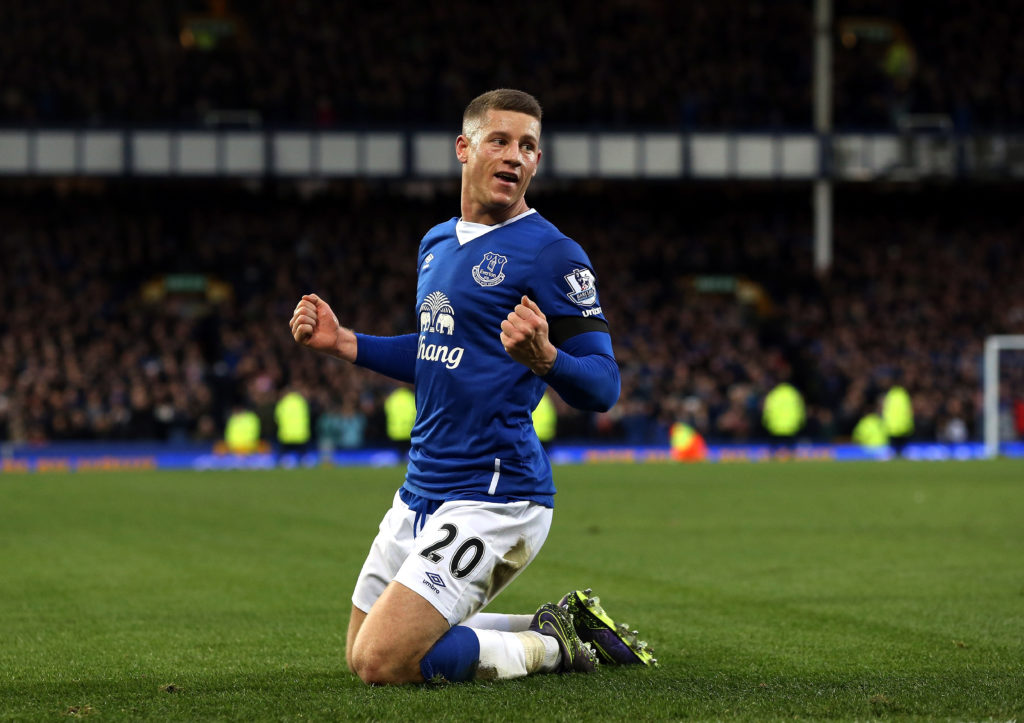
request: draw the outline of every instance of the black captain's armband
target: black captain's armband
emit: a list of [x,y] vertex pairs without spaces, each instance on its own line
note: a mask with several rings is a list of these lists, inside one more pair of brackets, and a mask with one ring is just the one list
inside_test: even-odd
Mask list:
[[607,322],[599,318],[589,317],[563,316],[548,319],[549,329],[549,339],[556,347],[561,345],[569,339],[583,333],[596,331],[608,333],[609,329]]

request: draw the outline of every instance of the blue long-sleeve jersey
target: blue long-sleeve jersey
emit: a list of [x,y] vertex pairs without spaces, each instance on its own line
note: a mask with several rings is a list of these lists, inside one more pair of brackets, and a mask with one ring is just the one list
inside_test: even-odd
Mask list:
[[[536,213],[530,213],[460,244],[454,218],[433,228],[424,237],[419,248],[416,314],[419,334],[385,338],[359,335],[357,364],[415,384],[417,413],[404,489],[426,499],[530,500],[552,507],[554,490],[550,463],[534,431],[531,416],[548,383],[575,407],[602,411],[612,407],[619,394],[619,376],[590,261],[581,247]],[[553,368],[542,378],[511,358],[500,343],[500,324],[525,294],[535,301],[548,319],[550,340],[560,349]]]

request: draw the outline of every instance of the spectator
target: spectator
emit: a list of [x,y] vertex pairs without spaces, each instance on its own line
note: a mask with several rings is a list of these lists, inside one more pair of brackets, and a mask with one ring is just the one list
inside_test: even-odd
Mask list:
[[309,403],[302,393],[296,388],[286,388],[276,405],[274,414],[276,423],[279,459],[284,463],[301,458],[307,450],[311,439],[311,415]]
[[868,449],[878,449],[885,448],[889,441],[887,430],[881,415],[869,407],[853,429],[852,442]]
[[[688,422],[708,440],[748,441],[759,437],[759,409],[779,369],[787,368],[806,399],[808,437],[824,442],[850,435],[866,402],[881,396],[897,373],[912,399],[916,439],[949,438],[962,423],[964,439],[981,438],[980,359],[985,335],[1024,333],[1024,308],[1019,291],[1024,258],[1024,223],[1014,211],[1017,189],[959,187],[906,194],[844,189],[836,214],[835,266],[825,279],[813,273],[804,191],[623,185],[538,192],[537,207],[567,219],[563,229],[586,242],[602,277],[602,301],[615,335],[622,378],[622,399],[608,415],[579,414],[556,402],[560,438],[664,445],[685,404]],[[389,191],[351,183],[302,200],[285,188],[257,193],[157,183],[126,185],[111,180],[99,194],[89,185],[59,196],[34,184],[8,184],[0,198],[0,392],[0,429],[9,440],[93,439],[216,440],[234,399],[249,399],[266,439],[275,440],[273,407],[281,391],[291,383],[326,390],[313,406],[328,410],[355,406],[354,426],[367,446],[387,443],[382,401],[393,387],[382,377],[310,355],[296,356],[279,319],[288,317],[295,292],[310,288],[339,289],[356,302],[345,322],[378,334],[410,333],[417,321],[399,300],[415,276],[401,254],[414,252],[420,227],[439,215],[447,199],[409,199],[403,216],[385,218]],[[1003,363],[1007,417],[1024,384],[1024,364],[1008,353]],[[206,289],[174,291],[176,272],[206,280]],[[745,288],[701,285],[704,276],[740,280]]]
[[246,454],[254,452],[258,449],[260,440],[260,422],[256,413],[238,404],[233,409],[226,426],[224,440],[228,451],[240,454]]
[[557,427],[557,412],[554,403],[551,399],[553,392],[548,391],[541,398],[537,406],[532,413],[532,419],[536,433],[542,444],[547,450],[555,436]]
[[763,423],[765,428],[775,441],[783,446],[791,447],[795,444],[797,435],[805,425],[805,404],[803,396],[794,386],[787,381],[782,381],[770,390],[764,400],[763,411]]
[[910,396],[905,388],[897,384],[889,388],[884,395],[882,403],[882,416],[891,445],[895,453],[901,456],[906,445],[914,431],[913,407]]
[[388,437],[394,447],[404,454],[409,451],[411,434],[416,418],[416,405],[415,394],[408,386],[400,385],[388,394],[384,402],[384,409],[386,420]]
[[319,448],[322,458],[329,458],[336,449],[357,449],[364,446],[367,421],[366,416],[357,408],[355,398],[350,394],[345,397],[338,411],[330,410],[326,411],[319,416],[316,427],[316,434]]

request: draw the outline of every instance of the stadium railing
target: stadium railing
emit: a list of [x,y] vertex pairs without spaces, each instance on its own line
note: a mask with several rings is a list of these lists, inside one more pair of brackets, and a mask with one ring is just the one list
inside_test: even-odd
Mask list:
[[[943,129],[900,133],[726,132],[680,132],[660,131],[609,132],[551,129],[544,140],[548,161],[541,166],[540,175],[562,179],[810,180],[824,178],[839,180],[918,180],[922,178],[1024,178],[1024,137],[1010,134],[962,135]],[[439,179],[458,177],[458,163],[452,150],[453,134],[434,130],[320,130],[12,128],[0,130],[0,177],[95,176],[245,178],[270,176],[286,178],[378,178]]]

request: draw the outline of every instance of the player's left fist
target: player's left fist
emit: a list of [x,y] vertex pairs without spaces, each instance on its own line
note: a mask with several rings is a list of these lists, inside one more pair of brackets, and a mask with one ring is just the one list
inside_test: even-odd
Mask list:
[[537,304],[524,294],[520,302],[501,324],[500,340],[507,353],[516,361],[530,368],[535,374],[542,376],[551,370],[557,355],[557,349],[550,341],[548,335],[548,325],[546,317]]

